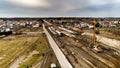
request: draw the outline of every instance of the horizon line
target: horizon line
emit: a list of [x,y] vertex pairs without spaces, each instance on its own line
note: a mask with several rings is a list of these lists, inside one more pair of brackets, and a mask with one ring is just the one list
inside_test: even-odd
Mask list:
[[42,16],[44,17],[38,16],[17,16],[19,17],[14,16],[12,17],[0,17],[1,18],[120,18],[120,15],[119,17],[117,16],[111,16],[101,17],[89,16]]

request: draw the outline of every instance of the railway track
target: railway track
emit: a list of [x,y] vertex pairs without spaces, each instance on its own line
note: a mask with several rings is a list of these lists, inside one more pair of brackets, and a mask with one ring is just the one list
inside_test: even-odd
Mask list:
[[54,37],[50,37],[52,36],[48,33],[50,32],[46,30],[48,29],[46,29],[44,24],[43,23],[43,28],[48,38],[49,42],[51,46],[51,47],[55,53],[56,56],[62,68],[67,68],[65,67],[73,68],[73,67],[69,62],[65,56],[60,49],[53,38]]
[[[95,67],[99,68],[102,67],[103,68],[107,68],[108,66],[103,63],[95,58],[93,57],[89,54],[83,50],[79,48],[70,46],[66,46],[66,48],[71,50],[71,51],[75,52],[75,55],[77,58],[79,62],[79,58],[80,59],[84,60],[82,62],[84,61],[87,65],[89,68],[97,68]],[[85,67],[87,66],[83,65],[81,66]],[[81,65],[81,62],[80,63]]]
[[[67,47],[67,49],[71,49],[69,50],[77,53],[79,53],[74,57],[79,57],[77,58],[81,57],[81,54],[83,56],[82,60],[85,56],[89,56],[85,58],[87,59],[83,59],[85,60],[89,63],[90,63],[91,66],[100,68],[100,66],[103,66],[103,68],[110,67],[115,67],[113,68],[120,67],[119,63],[120,65],[120,61],[118,60],[120,57],[120,56],[114,55],[113,56],[114,50],[109,50],[102,53],[97,54],[99,53],[95,53],[88,48],[87,43],[86,45],[84,41],[82,41],[82,44],[85,44],[81,46],[83,47],[78,47],[76,44],[76,46],[72,44],[71,45],[69,40],[68,42],[67,39],[63,38],[65,39],[60,39],[62,40],[66,40],[66,42],[69,43],[69,44],[70,45],[65,44],[65,47]],[[94,61],[92,64],[91,62],[94,60]],[[65,43],[65,41],[61,41],[64,42]]]
[[[75,52],[76,55],[74,56],[78,58],[78,62],[80,58],[81,59],[83,60],[82,63],[83,61],[87,63],[87,65],[91,68],[92,67],[96,67],[100,68],[101,64],[104,68],[109,67],[103,63],[99,60],[96,60],[98,59],[94,57],[89,54],[87,50],[86,52],[85,49],[77,47],[78,46],[70,45],[71,44],[64,46],[68,48],[66,49],[70,49],[70,51]],[[97,63],[99,64],[94,64]],[[81,63],[80,62],[80,64],[81,64]],[[84,65],[83,64],[83,66],[84,66]]]
[[[66,51],[76,52],[74,53],[76,53],[75,58],[77,58],[78,61],[80,61],[82,62],[79,62],[81,68],[81,66],[84,68],[93,68],[91,67],[96,68],[118,68],[120,67],[120,63],[119,59],[120,61],[120,56],[114,53],[118,52],[109,46],[104,45],[106,44],[99,43],[100,45],[104,50],[104,52],[102,53],[96,53],[91,49],[89,45],[92,41],[92,38],[89,38],[85,36],[77,35],[75,36],[77,37],[72,38],[74,37],[63,36],[62,38],[58,37],[55,39],[59,39],[57,41],[61,43],[62,47],[60,46],[62,48],[66,49]],[[76,45],[76,44],[73,44],[75,43],[76,43],[76,39],[78,43],[79,42],[80,43]],[[72,41],[67,40],[69,39],[72,39]],[[72,44],[71,42],[75,42],[74,43]],[[80,45],[80,46],[77,45],[81,44]]]
[[[113,49],[109,46],[104,45],[106,44],[99,43],[99,45],[103,48],[104,52],[100,54],[96,54],[106,59],[111,58],[110,60],[115,61],[117,61],[119,59],[120,61],[120,55],[114,53],[118,52],[117,51]],[[85,39],[84,42],[80,42],[83,43],[85,43],[83,44],[87,47],[89,47],[88,44],[89,43],[91,42],[85,42]],[[120,63],[120,62],[118,62],[118,66]]]

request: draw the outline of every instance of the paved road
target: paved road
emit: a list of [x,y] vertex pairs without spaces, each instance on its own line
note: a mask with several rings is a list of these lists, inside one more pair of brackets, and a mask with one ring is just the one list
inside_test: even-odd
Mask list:
[[51,36],[46,29],[43,23],[43,29],[47,37],[52,49],[53,49],[54,52],[62,68],[74,68],[72,66],[65,56],[59,48]]

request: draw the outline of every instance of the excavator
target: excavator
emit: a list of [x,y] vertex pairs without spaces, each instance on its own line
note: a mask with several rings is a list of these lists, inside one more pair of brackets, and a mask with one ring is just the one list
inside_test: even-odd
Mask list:
[[94,32],[93,37],[93,41],[91,45],[93,46],[92,49],[94,51],[98,53],[104,52],[103,51],[102,49],[97,42],[96,31],[96,22],[95,18],[93,22],[94,24]]

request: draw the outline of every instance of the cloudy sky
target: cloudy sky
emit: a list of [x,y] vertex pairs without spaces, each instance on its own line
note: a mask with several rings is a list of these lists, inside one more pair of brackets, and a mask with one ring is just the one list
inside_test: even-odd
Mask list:
[[0,17],[60,17],[58,16],[63,17],[91,17],[91,16],[94,17],[120,17],[120,0],[0,0]]

